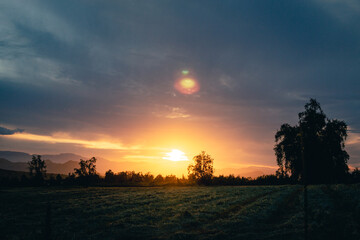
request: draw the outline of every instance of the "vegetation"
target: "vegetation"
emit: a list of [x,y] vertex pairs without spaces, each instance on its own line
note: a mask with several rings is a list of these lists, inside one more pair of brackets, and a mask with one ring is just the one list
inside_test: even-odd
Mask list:
[[194,165],[189,165],[188,170],[189,175],[189,179],[196,181],[197,183],[208,184],[210,183],[213,175],[214,170],[213,167],[213,159],[210,155],[205,153],[205,151],[203,151],[198,155],[194,156],[193,160],[195,161]]
[[[222,175],[209,177],[209,175],[205,178],[198,178],[198,182],[190,173],[189,178],[178,178],[174,175],[169,175],[165,176],[159,175],[155,176],[150,173],[145,173],[130,171],[126,171],[115,173],[111,170],[106,171],[105,177],[99,176],[96,172],[95,160],[89,161],[80,160],[79,164],[81,168],[77,169],[77,174],[73,173],[68,175],[52,174],[48,174],[39,182],[36,175],[30,175],[30,173],[18,172],[0,169],[0,186],[15,186],[19,187],[24,186],[85,186],[120,186],[124,187],[131,186],[140,186],[144,187],[149,186],[187,186],[199,184],[222,186],[227,185],[231,186],[242,185],[274,185],[295,184],[300,183],[293,178],[287,176],[275,175],[266,175],[260,176],[255,179],[231,175],[226,176]],[[360,183],[360,169],[355,169],[352,173],[348,173],[344,182],[347,183]],[[89,170],[84,169],[91,169],[89,174]],[[91,168],[89,165],[91,162]]]
[[[5,189],[1,191],[0,206],[0,215],[5,217],[0,218],[0,230],[2,239],[43,239],[44,235],[53,239],[225,239],[303,239],[303,207],[302,187],[298,185],[283,185],[285,186],[209,187],[129,187],[117,188],[107,187],[71,188],[56,187],[52,188],[19,188]],[[360,223],[360,185],[317,185],[309,186],[309,239],[360,239],[359,227]],[[52,206],[47,211],[47,206]]]
[[44,160],[42,160],[40,155],[36,156],[32,156],[32,160],[28,162],[30,174],[33,178],[34,183],[37,184],[41,184],[44,180],[45,175],[46,177],[46,164]]
[[80,159],[79,165],[80,167],[74,169],[75,173],[79,180],[82,184],[87,186],[87,185],[95,183],[98,180],[99,176],[96,172],[96,159],[97,158],[93,157],[92,158],[88,160],[84,160]]
[[280,177],[289,176],[296,181],[302,181],[306,180],[309,183],[334,183],[345,182],[348,177],[348,168],[347,163],[349,156],[345,150],[345,142],[347,135],[347,126],[345,122],[334,119],[328,119],[322,110],[319,103],[314,99],[310,99],[310,102],[305,105],[305,111],[300,113],[298,125],[292,126],[288,124],[283,124],[275,136],[276,144],[274,148],[279,168],[277,173]]

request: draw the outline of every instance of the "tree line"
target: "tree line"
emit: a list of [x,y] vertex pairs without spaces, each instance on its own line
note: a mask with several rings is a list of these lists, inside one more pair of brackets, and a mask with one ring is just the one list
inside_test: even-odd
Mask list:
[[[124,171],[115,173],[111,170],[106,171],[105,176],[100,176],[96,170],[96,158],[91,158],[87,160],[80,160],[78,168],[75,168],[73,173],[67,175],[53,174],[47,174],[45,161],[41,159],[40,155],[33,157],[29,164],[29,176],[23,175],[19,178],[14,178],[4,177],[0,178],[0,186],[81,186],[85,187],[92,186],[180,186],[203,185],[221,186],[226,185],[232,186],[247,185],[272,185],[297,184],[300,182],[288,176],[276,174],[260,176],[256,178],[252,178],[236,176],[232,174],[227,176],[222,175],[214,177],[212,164],[213,160],[210,155],[204,152],[194,157],[194,164],[188,166],[188,177],[183,176],[179,178],[174,175],[169,175],[163,176],[160,174],[156,176],[150,173],[144,173],[132,171]],[[349,173],[345,183],[360,183],[360,170],[356,169],[351,173]]]
[[202,185],[245,185],[268,184],[284,184],[284,181],[278,181],[275,175],[271,176],[264,176],[254,179],[231,175],[227,176],[222,175],[218,176],[213,176],[213,160],[209,154],[202,152],[193,158],[194,164],[189,165],[188,170],[188,176],[177,177],[174,175],[168,175],[164,176],[160,174],[156,176],[150,173],[144,173],[132,171],[124,171],[115,173],[111,170],[107,171],[104,176],[100,176],[96,170],[96,163],[97,159],[93,157],[87,160],[80,159],[79,163],[79,167],[74,169],[74,172],[67,175],[53,174],[47,174],[45,161],[41,159],[41,155],[33,156],[31,161],[28,162],[29,168],[29,172],[28,176],[23,174],[20,178],[2,178],[0,182],[0,186],[82,186],[86,187],[91,186],[179,186]]

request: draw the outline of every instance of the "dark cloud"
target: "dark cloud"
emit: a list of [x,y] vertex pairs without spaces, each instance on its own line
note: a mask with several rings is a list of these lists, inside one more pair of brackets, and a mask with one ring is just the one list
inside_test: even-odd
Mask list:
[[0,135],[12,135],[12,134],[24,132],[24,129],[19,129],[19,128],[11,130],[12,129],[8,129],[4,127],[2,127],[0,125]]

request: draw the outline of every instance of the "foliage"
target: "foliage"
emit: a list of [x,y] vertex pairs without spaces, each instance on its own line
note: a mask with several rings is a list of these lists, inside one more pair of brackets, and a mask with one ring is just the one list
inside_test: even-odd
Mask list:
[[[298,125],[292,126],[288,124],[283,124],[277,132],[275,136],[276,145],[274,149],[279,168],[277,172],[277,176],[291,176],[292,179],[305,181],[305,173],[307,182],[312,183],[321,183],[344,182],[348,174],[348,168],[347,163],[349,156],[345,150],[345,142],[347,135],[347,126],[345,122],[334,119],[328,119],[322,110],[319,103],[314,99],[310,99],[310,102],[305,105],[305,111],[300,113]],[[304,171],[304,164],[306,167],[306,171]]]
[[[57,174],[48,174],[41,179],[40,184],[50,186],[76,186],[80,185],[87,186],[120,186],[124,187],[129,186],[185,186],[194,185],[194,183],[199,183],[209,185],[225,186],[258,185],[273,185],[296,184],[297,182],[291,177],[277,173],[276,175],[266,175],[260,176],[254,179],[231,175],[225,176],[224,175],[216,176],[212,176],[213,170],[212,165],[213,159],[203,151],[200,155],[193,157],[196,163],[202,164],[206,158],[205,163],[211,166],[204,169],[210,169],[207,174],[195,174],[191,172],[188,178],[178,178],[174,175],[163,176],[160,174],[155,177],[149,172],[144,174],[140,172],[126,171],[115,173],[109,168],[104,177],[100,177],[96,172],[96,159],[92,158],[86,161],[80,160],[80,168],[75,170],[76,173],[69,173],[68,176]],[[0,169],[0,187],[13,186],[39,186],[39,181],[34,181],[31,177],[30,173],[19,172]],[[356,169],[351,174],[346,175],[346,183],[360,183],[360,170]],[[196,168],[191,165],[191,169],[201,169],[200,167]],[[41,156],[34,159],[38,162]],[[200,176],[206,176],[203,178]]]
[[193,160],[195,161],[194,165],[189,165],[188,167],[188,171],[189,179],[192,179],[199,183],[203,183],[206,184],[210,182],[214,171],[213,166],[213,159],[210,155],[205,153],[205,151],[203,151],[198,155],[194,156]]
[[[47,178],[44,179],[42,183],[48,186],[75,186],[79,185],[92,186],[121,186],[123,187],[130,186],[189,186],[194,185],[194,179],[182,177],[181,179],[173,175],[164,176],[158,174],[155,178],[150,172],[145,174],[127,171],[123,172],[115,173],[108,171],[105,177],[95,176],[95,178],[85,182],[86,178],[75,177],[74,173],[68,175],[68,176],[57,174],[47,174]],[[274,175],[266,175],[260,176],[255,179],[231,175],[226,176],[222,175],[218,176],[214,176],[206,183],[207,185],[222,186],[235,186],[258,185],[275,185],[296,184],[297,182],[292,178],[284,176]],[[9,171],[0,169],[0,186],[36,186],[40,185],[26,175],[21,172]],[[360,170],[355,169],[352,173],[347,175],[346,183],[360,183]]]
[[77,175],[80,177],[95,175],[96,175],[96,158],[94,157],[90,158],[92,159],[86,160],[80,159],[79,166],[80,164],[80,168],[75,168],[74,170],[76,175]]
[[355,182],[360,183],[360,170],[359,168],[355,168],[351,174],[351,177],[354,183]]
[[29,167],[30,175],[37,184],[41,184],[43,182],[44,178],[46,175],[46,164],[44,160],[42,160],[40,155],[36,155],[38,156],[32,156],[32,160],[28,162]]
[[114,180],[114,173],[110,168],[105,174],[105,181],[108,182],[113,182]]
[[82,184],[87,185],[90,183],[96,182],[97,181],[99,177],[97,173],[96,172],[96,158],[94,157],[90,158],[92,159],[86,160],[80,159],[79,166],[80,164],[80,167],[74,169],[75,173],[75,175],[77,175],[80,180]]

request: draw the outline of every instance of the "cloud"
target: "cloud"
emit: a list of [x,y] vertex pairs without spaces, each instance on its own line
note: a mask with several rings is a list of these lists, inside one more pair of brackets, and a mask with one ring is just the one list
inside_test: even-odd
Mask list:
[[[125,146],[122,144],[118,142],[114,142],[102,140],[92,141],[80,139],[76,139],[64,136],[51,136],[34,134],[26,133],[21,133],[21,129],[18,134],[13,135],[9,134],[2,134],[5,135],[10,135],[8,136],[3,136],[11,139],[24,140],[39,142],[54,143],[52,144],[61,143],[79,145],[85,148],[94,149],[98,149],[119,150],[134,150],[139,149],[139,146]],[[11,132],[13,130],[4,129]]]
[[3,1],[0,6],[3,10],[0,14],[8,21],[4,22],[8,25],[17,26],[22,26],[32,30],[50,34],[54,37],[62,41],[69,42],[73,42],[77,37],[76,31],[72,29],[71,24],[67,23],[64,17],[60,17],[53,11],[48,7],[40,1],[29,2],[27,1],[22,0],[18,1]]
[[357,0],[315,0],[313,1],[319,5],[319,6],[339,20],[344,23],[348,23],[350,22],[359,20],[360,6],[360,2]]
[[0,126],[0,135],[12,135],[16,133],[20,133],[24,132],[24,129],[20,129],[18,128],[13,130],[5,128]]
[[158,106],[154,106],[155,110],[151,112],[154,116],[162,118],[175,119],[182,118],[184,118],[182,119],[191,117],[191,115],[187,113],[187,112],[184,108],[178,107],[173,107],[166,105],[156,105]]

